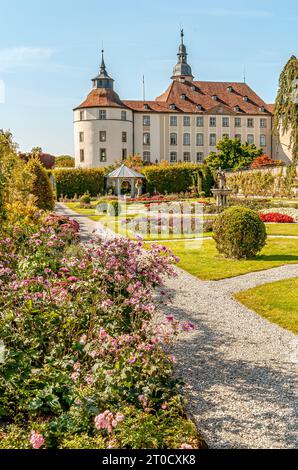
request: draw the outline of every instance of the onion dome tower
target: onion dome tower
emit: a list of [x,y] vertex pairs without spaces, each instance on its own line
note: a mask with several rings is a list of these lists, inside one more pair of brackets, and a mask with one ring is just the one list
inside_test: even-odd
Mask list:
[[99,74],[92,79],[93,86],[91,91],[85,100],[79,106],[74,109],[75,156],[76,163],[76,167],[85,167],[89,168],[102,167],[110,165],[117,161],[125,160],[127,156],[133,153],[133,116],[132,111],[123,103],[118,95],[114,90],[114,80],[109,75],[107,71],[104,59],[104,51],[102,50],[101,64]]
[[184,33],[183,28],[180,33],[181,37],[181,42],[178,49],[178,62],[175,66],[173,72],[172,80],[174,80],[183,81],[181,80],[193,81],[193,78],[191,66],[187,63],[187,56],[188,56],[187,52],[186,47],[184,44]]

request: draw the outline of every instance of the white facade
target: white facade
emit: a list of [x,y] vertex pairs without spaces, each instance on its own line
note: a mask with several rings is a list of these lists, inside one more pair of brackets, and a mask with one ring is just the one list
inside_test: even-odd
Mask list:
[[[120,161],[125,157],[133,153],[133,114],[131,110],[126,110],[126,120],[123,120],[122,108],[88,108],[84,110],[74,110],[74,117],[75,147],[75,159],[76,167],[89,168],[104,166],[108,166]],[[102,119],[105,113],[106,119]],[[99,114],[100,111],[104,111],[104,113]]]
[[230,138],[238,138],[243,142],[253,143],[272,158],[278,157],[280,153],[272,135],[272,124],[273,116],[268,107],[260,97],[245,83],[229,82],[198,82],[193,80],[191,68],[187,62],[187,53],[182,37],[178,52],[178,62],[174,69],[173,80],[167,91],[154,101],[121,101],[113,89],[113,80],[108,76],[103,58],[99,75],[93,79],[93,89],[86,99],[74,112],[75,153],[76,167],[92,168],[109,166],[124,160],[130,155],[140,154],[146,162],[157,163],[165,160],[170,163],[183,162],[202,162],[212,151],[216,151],[216,143],[226,135]]

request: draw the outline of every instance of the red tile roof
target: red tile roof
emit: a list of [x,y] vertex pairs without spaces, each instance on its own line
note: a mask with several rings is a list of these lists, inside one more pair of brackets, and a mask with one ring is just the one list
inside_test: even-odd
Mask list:
[[[172,111],[200,114],[206,112],[211,112],[213,108],[223,107],[228,111],[234,113],[255,115],[270,114],[271,112],[265,102],[245,83],[227,82],[205,82],[201,81],[185,82],[173,81],[166,91],[154,101],[122,101],[126,106],[136,111],[147,112],[145,111],[168,112],[174,113]],[[171,104],[175,104],[176,110],[171,109]],[[149,110],[145,109],[144,104],[148,104]],[[198,109],[198,105],[202,105],[202,110]],[[212,99],[213,95],[217,97],[217,100]],[[246,95],[249,101],[243,100]],[[239,111],[234,110],[238,105]],[[264,108],[265,112],[261,111],[260,108]]]
[[91,91],[84,102],[83,102],[77,107],[75,109],[94,107],[118,107],[125,108],[125,106],[117,94],[112,89],[102,88],[96,88]]
[[[119,97],[113,90],[100,88],[92,90],[85,101],[75,109],[91,107],[115,107],[128,108],[134,111],[143,113],[148,112],[173,113],[173,112],[194,113],[199,114],[216,112],[216,108],[223,108],[223,112],[235,114],[264,115],[273,113],[273,105],[267,105],[246,83],[230,82],[206,82],[202,81],[186,82],[173,81],[166,91],[154,101],[143,101],[125,100],[121,101]],[[171,109],[171,105],[175,105],[175,109]],[[244,101],[244,97],[247,97],[247,101]],[[201,109],[197,108],[200,104]],[[264,111],[260,110],[264,107]],[[236,107],[239,107],[238,112]]]
[[275,103],[273,104],[267,104],[267,108],[273,115],[275,111]]

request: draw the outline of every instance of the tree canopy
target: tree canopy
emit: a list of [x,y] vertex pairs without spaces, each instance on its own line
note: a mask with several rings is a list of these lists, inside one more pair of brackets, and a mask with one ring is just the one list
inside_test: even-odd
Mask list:
[[249,143],[241,144],[240,139],[230,139],[227,137],[225,137],[221,140],[220,140],[216,146],[217,152],[211,152],[207,158],[206,158],[205,162],[212,170],[216,170],[220,168],[225,169],[239,170],[250,166],[253,160],[263,154],[263,150],[258,148],[253,144],[247,144]]

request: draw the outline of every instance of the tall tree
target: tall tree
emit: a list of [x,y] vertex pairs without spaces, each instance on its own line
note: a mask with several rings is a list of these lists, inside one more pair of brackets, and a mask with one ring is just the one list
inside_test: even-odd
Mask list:
[[230,139],[227,137],[225,137],[219,141],[216,146],[217,152],[211,152],[207,158],[206,158],[205,162],[212,170],[216,170],[220,168],[225,169],[229,169],[236,170],[244,168],[249,167],[254,159],[259,156],[262,155],[263,151],[262,149],[258,149],[255,145],[246,143],[242,145],[239,139]]
[[275,132],[278,137],[286,133],[290,133],[290,143],[294,160],[298,160],[298,61],[297,57],[293,55],[288,61],[280,75],[278,92],[275,104],[274,129]]

